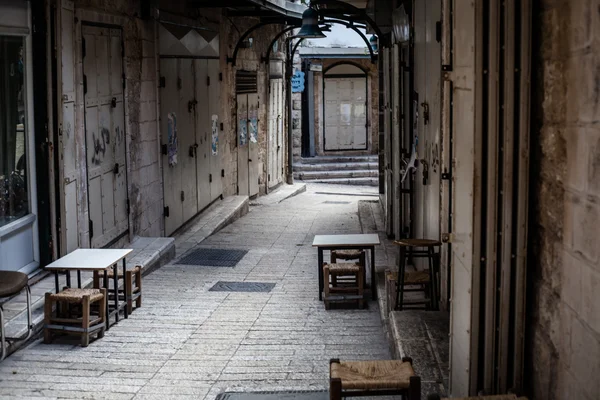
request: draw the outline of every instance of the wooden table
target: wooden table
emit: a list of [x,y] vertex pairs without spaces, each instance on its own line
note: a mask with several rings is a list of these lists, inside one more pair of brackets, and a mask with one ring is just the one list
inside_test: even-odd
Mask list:
[[78,249],[46,266],[46,269],[55,273],[55,281],[56,293],[60,292],[59,281],[59,272],[66,272],[67,287],[71,287],[71,282],[70,271],[77,271],[78,288],[81,288],[81,271],[104,271],[104,285],[108,291],[108,283],[107,274],[109,267],[114,269],[113,279],[114,283],[114,309],[110,311],[107,295],[106,301],[108,315],[106,319],[107,330],[110,327],[109,321],[112,316],[116,315],[115,321],[118,322],[120,309],[123,308],[125,318],[129,318],[125,300],[121,306],[119,304],[118,281],[118,275],[117,270],[119,261],[122,261],[123,273],[123,277],[125,277],[126,271],[126,256],[132,252],[132,249]]
[[312,247],[317,247],[318,253],[319,295],[319,300],[322,300],[322,293],[324,289],[323,262],[323,250],[345,250],[350,249],[357,250],[361,250],[365,249],[370,250],[371,256],[371,281],[370,285],[373,300],[376,300],[375,256],[375,246],[380,244],[380,242],[378,234],[340,234],[336,235],[316,235],[313,241]]

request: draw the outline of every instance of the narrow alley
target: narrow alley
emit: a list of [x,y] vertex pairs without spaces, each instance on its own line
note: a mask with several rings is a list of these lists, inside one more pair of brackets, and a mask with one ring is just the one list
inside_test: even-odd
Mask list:
[[[375,188],[313,184],[303,193],[276,204],[251,203],[250,212],[197,246],[203,248],[249,250],[234,268],[197,266],[176,264],[191,247],[185,243],[185,232],[176,239],[177,256],[171,263],[144,277],[144,298],[142,307],[108,331],[103,339],[92,343],[86,348],[78,346],[77,338],[67,342],[58,340],[49,345],[37,342],[11,356],[0,365],[0,397],[94,398],[121,399],[181,398],[212,399],[224,391],[321,390],[328,389],[328,359],[337,357],[344,359],[389,359],[390,355],[376,302],[370,302],[367,310],[325,310],[317,295],[317,252],[311,246],[314,235],[322,233],[361,233],[361,227],[358,215],[358,201],[377,199]],[[209,290],[219,281],[242,281],[275,283],[270,293],[230,293]]]

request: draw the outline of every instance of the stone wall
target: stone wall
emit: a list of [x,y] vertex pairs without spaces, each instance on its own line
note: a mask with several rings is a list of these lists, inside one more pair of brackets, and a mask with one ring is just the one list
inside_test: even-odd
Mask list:
[[534,10],[533,21],[534,32],[533,55],[531,195],[529,282],[526,370],[530,393],[535,399],[600,399],[600,284],[600,158],[600,58],[600,10],[595,2],[587,0],[541,0]]

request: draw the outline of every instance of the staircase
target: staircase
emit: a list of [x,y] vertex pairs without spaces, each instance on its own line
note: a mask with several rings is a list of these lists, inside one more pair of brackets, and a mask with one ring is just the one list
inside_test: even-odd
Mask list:
[[304,182],[355,185],[378,186],[378,158],[376,154],[371,156],[320,156],[308,158],[303,158],[293,164],[294,179],[300,180]]

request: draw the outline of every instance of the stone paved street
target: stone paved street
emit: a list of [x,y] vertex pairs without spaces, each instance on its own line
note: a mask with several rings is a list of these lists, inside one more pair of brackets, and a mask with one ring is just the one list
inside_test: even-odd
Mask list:
[[[158,399],[176,398],[213,399],[222,391],[262,391],[292,389],[327,389],[328,360],[333,357],[349,359],[381,359],[390,357],[376,302],[369,302],[369,310],[325,310],[317,295],[316,250],[311,247],[314,234],[329,233],[361,233],[356,204],[362,199],[377,200],[375,188],[308,185],[306,192],[279,203],[251,206],[248,214],[196,246],[179,238],[177,244],[178,258],[192,247],[250,250],[235,268],[179,265],[172,263],[144,277],[143,307],[109,330],[104,339],[92,342],[88,348],[82,348],[65,341],[47,345],[37,342],[11,356],[0,365],[0,398],[36,397],[57,398]],[[271,293],[242,293],[210,292],[210,288],[219,280],[272,282],[276,284]]]

